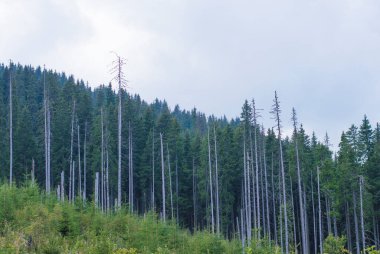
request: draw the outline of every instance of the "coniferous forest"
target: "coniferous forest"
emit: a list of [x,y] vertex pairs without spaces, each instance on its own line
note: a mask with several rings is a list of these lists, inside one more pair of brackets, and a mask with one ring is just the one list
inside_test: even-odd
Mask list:
[[[262,126],[259,107],[253,97],[242,102],[241,115],[231,120],[206,115],[196,109],[185,110],[177,106],[170,110],[166,101],[157,99],[152,103],[147,103],[137,95],[130,94],[124,85],[122,74],[115,82],[120,89],[114,90],[110,83],[93,88],[84,81],[65,74],[38,67],[1,64],[0,70],[0,177],[2,181],[0,206],[0,247],[4,247],[4,242],[15,218],[9,211],[28,205],[28,199],[45,204],[48,210],[54,211],[54,201],[78,214],[87,207],[86,213],[105,214],[96,220],[107,220],[111,224],[122,224],[118,217],[121,210],[130,216],[129,221],[135,223],[135,230],[145,223],[160,223],[162,234],[172,228],[187,230],[198,239],[227,239],[217,245],[221,249],[206,248],[209,253],[329,253],[378,253],[380,246],[380,125],[364,116],[360,126],[353,125],[342,131],[339,149],[335,154],[330,148],[328,135],[319,140],[314,133],[306,133],[294,108],[291,115],[281,114],[281,94],[273,93],[273,126]],[[182,250],[167,244],[167,252],[161,249],[156,253],[183,253],[194,246],[182,240]],[[74,232],[79,236],[84,228],[72,226],[58,230],[62,237]],[[117,253],[153,253],[157,246],[145,250],[142,244],[135,249]],[[291,117],[293,136],[286,137],[282,130]],[[25,234],[25,244],[31,246],[35,239]],[[207,253],[205,249],[194,250],[194,253]],[[92,223],[76,219],[75,223]],[[17,199],[17,190],[23,197]],[[110,235],[119,233],[110,229]],[[14,214],[21,217],[22,211]],[[98,253],[109,253],[104,249]]]

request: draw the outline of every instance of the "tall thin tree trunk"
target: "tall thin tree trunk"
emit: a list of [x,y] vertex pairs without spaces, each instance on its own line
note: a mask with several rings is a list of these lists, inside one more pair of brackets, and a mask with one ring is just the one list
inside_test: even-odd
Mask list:
[[179,193],[178,176],[178,159],[176,154],[176,167],[175,171],[176,179],[176,218],[178,224],[179,222]]
[[194,231],[198,230],[197,229],[197,217],[196,210],[197,212],[196,193],[196,178],[195,165],[194,156],[193,158],[192,168],[193,180],[193,209]]
[[318,204],[319,226],[319,243],[320,253],[323,253],[323,237],[322,220],[322,214],[321,203],[320,186],[320,171],[318,166],[317,169],[317,179],[318,197]]
[[50,168],[51,158],[50,154],[51,152],[51,119],[50,110],[49,95],[49,91],[47,91],[47,102],[46,100],[47,106],[47,160],[48,184],[49,188],[48,193],[50,193],[51,187],[51,181],[52,183],[51,174],[51,166]]
[[305,225],[304,216],[303,204],[303,200],[302,196],[303,196],[302,192],[301,173],[300,163],[298,145],[297,121],[296,112],[294,108],[293,108],[292,112],[292,117],[294,132],[294,136],[295,150],[296,156],[297,176],[298,183],[299,201],[300,212],[301,226],[302,246],[302,250],[304,254],[308,254],[308,250],[306,247],[307,242],[306,237]]
[[85,127],[85,131],[84,136],[85,134],[84,141],[84,163],[83,161],[84,173],[83,190],[83,200],[86,201],[86,193],[87,185],[86,187],[87,181],[86,171],[87,163],[87,150],[86,152],[87,146],[87,122],[86,120]]
[[307,204],[306,194],[306,188],[304,183],[304,188],[303,188],[305,191],[303,192],[303,196],[304,214],[305,229],[306,237],[306,249],[309,254],[310,251],[310,240],[309,236],[310,236],[309,232],[308,217],[307,208],[306,204]]
[[273,111],[276,117],[277,126],[278,134],[279,147],[280,159],[280,167],[282,182],[283,207],[284,217],[285,237],[285,246],[286,254],[289,254],[289,240],[288,231],[289,233],[288,226],[287,205],[286,195],[285,178],[284,162],[283,157],[282,145],[281,134],[280,113],[280,109],[277,94],[277,92],[275,92],[275,99],[274,101],[275,103]]
[[243,149],[244,157],[243,155],[244,163],[244,207],[244,211],[246,227],[245,227],[247,231],[246,234],[248,242],[248,246],[250,244],[251,240],[251,225],[249,224],[250,210],[250,189],[249,182],[250,184],[249,175],[249,167],[247,164],[248,160],[247,160],[245,140],[245,136],[244,135],[243,145]]
[[[106,176],[105,174],[106,180],[106,211],[109,212],[110,210],[110,197],[109,180],[109,160],[108,143],[108,139],[107,137],[106,154]],[[107,132],[108,134],[108,131]]]
[[61,174],[61,200],[63,203],[65,195],[64,186],[64,181],[65,183],[64,176],[64,172],[62,169]]
[[155,211],[155,166],[154,147],[154,128],[153,126],[152,143],[152,210]]
[[73,161],[72,164],[72,171],[73,169],[72,176],[72,203],[74,203],[75,199],[75,161]]
[[97,207],[98,209],[99,205],[99,172],[96,172],[95,177],[95,207]]
[[275,193],[274,176],[274,170],[273,153],[272,151],[271,166],[272,175],[271,179],[272,195],[273,215],[274,231],[274,236],[275,244],[278,245],[278,240],[277,223],[277,214],[276,210]]
[[82,180],[81,163],[80,146],[80,127],[78,123],[77,128],[77,135],[78,141],[77,139],[78,145],[78,189],[79,193],[78,194],[80,198],[82,195]]
[[363,189],[364,183],[363,176],[360,176],[359,179],[359,184],[360,202],[360,211],[361,225],[362,243],[362,250],[364,254],[366,248],[365,235],[364,219],[363,204]]
[[12,64],[10,61],[9,74],[9,119],[9,130],[10,154],[10,174],[9,178],[10,184],[11,186],[13,182],[13,109],[12,100],[13,102],[12,95],[12,74],[11,67],[12,69]]
[[261,237],[261,232],[260,234],[261,228],[261,224],[260,205],[260,201],[259,180],[259,163],[258,152],[257,131],[257,119],[258,117],[254,100],[252,101],[253,117],[254,136],[254,140],[255,160],[255,177],[256,195],[257,221],[257,226],[258,232],[257,230],[257,235],[260,240]]
[[129,122],[129,164],[129,204],[130,212],[133,212],[134,208],[134,189],[133,182],[134,178],[133,174],[133,139],[132,132],[131,123]]
[[160,133],[160,137],[161,151],[161,164],[162,182],[162,216],[164,223],[166,219],[166,201],[165,192],[166,194],[165,187],[165,178],[164,165],[164,161],[163,144],[163,137],[162,133]]
[[72,166],[73,158],[73,150],[74,132],[74,125],[75,113],[75,109],[76,103],[74,99],[73,104],[72,112],[71,127],[71,138],[70,155],[70,160],[69,162],[70,166],[69,189],[69,201],[72,201],[73,197],[72,188],[73,190],[72,183],[73,176],[72,174],[73,170]]
[[[257,218],[256,195],[255,186],[256,186],[255,179],[255,166],[256,166],[253,160],[254,156],[253,142],[252,137],[252,127],[253,126],[249,125],[249,131],[250,151],[249,155],[250,161],[250,167],[247,168],[248,172],[248,176],[252,175],[250,182],[252,183],[252,190],[251,187],[252,192],[249,199],[251,204],[249,208],[250,210],[250,222],[249,224],[251,228],[252,226],[256,229],[258,228],[257,223],[258,219]],[[257,229],[255,233],[257,239]],[[252,215],[253,217],[253,224],[252,221]]]
[[291,198],[292,208],[293,224],[293,238],[294,238],[293,240],[295,248],[295,253],[298,253],[297,244],[297,234],[296,230],[295,215],[294,196],[293,198],[293,195],[292,180],[290,177],[290,184]]
[[48,152],[48,129],[47,108],[48,107],[47,98],[46,79],[45,74],[46,76],[46,71],[44,67],[43,76],[44,96],[44,121],[45,129],[44,127],[45,141],[44,139],[45,143],[45,189],[46,193],[49,193],[50,191],[49,187],[48,170],[49,170],[48,165],[48,159],[49,161]]
[[262,125],[262,137],[263,145],[262,143],[263,149],[263,166],[265,182],[265,188],[266,206],[266,211],[267,229],[267,233],[269,241],[270,244],[271,238],[270,217],[269,204],[269,194],[268,189],[267,170],[266,151],[265,147],[266,143],[265,142],[265,137],[264,128]]
[[356,253],[359,254],[360,254],[360,250],[359,235],[358,222],[356,208],[357,208],[356,199],[356,194],[357,193],[353,192],[353,200],[354,218],[355,232],[356,248]]
[[313,241],[314,247],[314,254],[317,254],[317,237],[316,220],[316,214],[315,210],[314,195],[313,186],[312,175],[310,175],[311,194],[312,201],[312,205],[313,223],[313,237],[314,243]]
[[209,174],[210,192],[210,203],[211,215],[211,219],[212,233],[216,232],[215,231],[215,227],[214,212],[214,206],[213,201],[214,203],[213,190],[212,172],[211,161],[211,155],[210,142],[209,131],[209,127],[208,130],[208,154],[209,170]]
[[[279,204],[280,210],[279,208],[280,216],[279,214],[280,228],[280,239],[281,245],[280,243],[281,249],[282,254],[284,250],[284,249],[283,232],[284,234],[283,225],[283,212],[284,210],[280,207],[283,206],[282,191],[281,187],[280,189],[279,187]],[[281,183],[281,177],[282,179],[281,173],[279,177],[279,182],[278,184],[280,187]]]
[[99,194],[100,204],[102,212],[104,211],[104,153],[105,149],[104,138],[104,121],[103,108],[101,108],[101,172],[100,187],[101,189]]
[[244,231],[245,233],[244,222],[243,209],[240,210],[241,218],[241,231],[240,229],[241,235],[242,249],[242,253],[244,254],[245,252],[245,235]]
[[167,153],[168,167],[169,179],[169,183],[170,193],[169,191],[170,197],[171,213],[171,219],[175,218],[174,217],[173,202],[172,184],[172,179],[170,163],[170,157],[168,143],[167,145]]
[[121,206],[121,141],[122,143],[121,136],[122,127],[121,108],[121,90],[122,92],[121,83],[121,61],[120,57],[118,57],[119,63],[119,73],[118,71],[119,79],[119,88],[118,97],[119,101],[118,110],[118,204],[117,204],[120,209]]
[[216,197],[216,223],[217,231],[216,231],[219,236],[220,233],[220,212],[219,193],[219,180],[218,165],[217,146],[216,129],[214,123],[214,143],[215,161],[215,179]]

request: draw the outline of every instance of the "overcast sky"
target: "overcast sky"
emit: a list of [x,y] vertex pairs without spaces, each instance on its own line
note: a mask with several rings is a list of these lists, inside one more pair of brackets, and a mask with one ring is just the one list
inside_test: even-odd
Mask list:
[[176,103],[186,109],[196,108],[206,114],[225,115],[229,118],[239,116],[244,100],[255,98],[258,107],[263,109],[263,122],[268,127],[274,125],[269,113],[275,90],[279,93],[282,109],[283,125],[289,129],[291,108],[295,106],[300,121],[309,133],[315,131],[321,140],[328,131],[334,146],[338,145],[340,134],[353,123],[359,125],[365,113],[373,125],[379,120],[380,97],[380,1],[376,0],[263,0],[259,1],[190,0],[110,0],[106,1],[88,0],[67,1],[39,0],[0,0],[0,25],[2,29],[0,43],[0,62],[6,62],[10,59],[21,64],[44,65],[58,71],[62,71],[89,82],[92,87],[111,81],[109,70],[114,56],[109,51],[115,51],[127,59],[126,73],[130,92],[140,94],[145,101],[152,102],[155,98],[166,99],[172,109]]

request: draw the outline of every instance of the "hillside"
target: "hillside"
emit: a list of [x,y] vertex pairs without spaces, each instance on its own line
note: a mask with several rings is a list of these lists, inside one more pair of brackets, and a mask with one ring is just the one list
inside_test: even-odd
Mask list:
[[180,229],[175,222],[164,223],[157,218],[155,214],[149,213],[141,217],[129,214],[124,208],[116,212],[112,211],[107,214],[102,213],[94,207],[93,203],[84,204],[79,200],[75,205],[59,202],[53,197],[49,197],[40,194],[37,186],[30,183],[26,186],[14,189],[6,185],[0,186],[0,253],[97,253],[101,254],[114,253],[123,254],[152,253],[162,254],[169,253],[241,253],[241,245],[238,240],[228,241],[206,232],[198,232],[192,235],[187,231]]
[[[107,229],[99,242],[110,241],[118,247],[129,248],[135,247],[143,253],[145,244],[151,253],[167,242],[169,250],[184,254],[187,247],[195,250],[197,244],[190,241],[206,241],[206,248],[222,246],[227,253],[237,253],[235,248],[252,246],[255,241],[273,243],[289,253],[296,248],[301,253],[323,253],[323,242],[330,235],[347,237],[344,246],[351,252],[362,251],[369,246],[379,247],[380,193],[380,126],[372,127],[366,115],[360,126],[352,126],[342,134],[339,150],[334,157],[330,149],[328,135],[321,142],[313,133],[307,134],[293,111],[294,129],[292,137],[283,137],[281,120],[291,116],[281,116],[281,103],[276,92],[273,104],[274,128],[266,128],[260,124],[254,100],[242,101],[242,112],[240,118],[231,121],[209,117],[195,109],[188,111],[177,107],[170,109],[165,101],[157,100],[150,104],[122,89],[116,92],[108,85],[94,88],[65,74],[21,65],[0,65],[0,137],[0,178],[16,188],[2,187],[4,203],[1,223],[5,225],[5,237],[26,233],[19,228],[39,226],[43,228],[28,231],[51,237],[41,237],[41,245],[57,246],[43,241],[48,238],[70,248],[90,248],[92,244],[83,240],[85,233],[94,234],[95,220],[104,220],[100,225],[124,224],[117,220],[130,220],[141,234],[143,225],[157,225],[168,240],[161,240],[151,227],[142,239],[143,243],[134,242],[129,246],[125,236],[120,236],[117,228]],[[65,210],[79,220],[73,223],[74,236],[67,238],[56,226]],[[180,231],[187,243],[170,240],[171,236],[177,238],[176,225],[164,221],[176,221],[181,228],[185,228],[190,232],[209,231],[191,236],[185,231]],[[44,194],[40,197],[36,187],[21,187],[33,178]],[[17,202],[30,203],[30,214]],[[230,243],[224,240],[219,241],[215,235],[234,240]],[[6,218],[8,211],[14,211],[14,218]],[[82,208],[80,200],[86,200],[88,205]],[[130,214],[145,216],[141,218],[128,215],[124,209]],[[34,219],[40,219],[42,223],[33,224]],[[17,201],[11,203],[8,194]],[[108,217],[115,209],[117,214]],[[49,223],[43,223],[45,216]],[[23,236],[15,239],[28,239]]]

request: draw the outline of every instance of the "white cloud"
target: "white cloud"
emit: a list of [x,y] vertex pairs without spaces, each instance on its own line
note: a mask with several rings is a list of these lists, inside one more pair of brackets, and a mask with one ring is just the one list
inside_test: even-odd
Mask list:
[[330,133],[336,146],[341,132],[354,122],[359,124],[363,114],[367,113],[373,123],[378,120],[380,68],[380,2],[373,0],[332,0],[239,1],[215,0],[204,1],[194,0],[127,0],[96,1],[2,0],[0,4],[0,25],[5,31],[0,42],[0,61],[6,61],[11,58],[24,64],[45,65],[87,80],[92,84],[108,83],[111,78],[109,66],[113,56],[108,52],[114,50],[128,59],[126,71],[131,90],[150,102],[156,97],[166,99],[172,107],[177,103],[188,110],[195,105],[201,111],[231,117],[238,116],[244,99],[255,97],[258,107],[264,108],[264,122],[268,127],[272,125],[268,112],[272,103],[273,91],[277,90],[282,101],[284,125],[289,124],[290,110],[293,105],[299,114],[299,119],[306,126],[311,126],[322,139],[326,130]]

